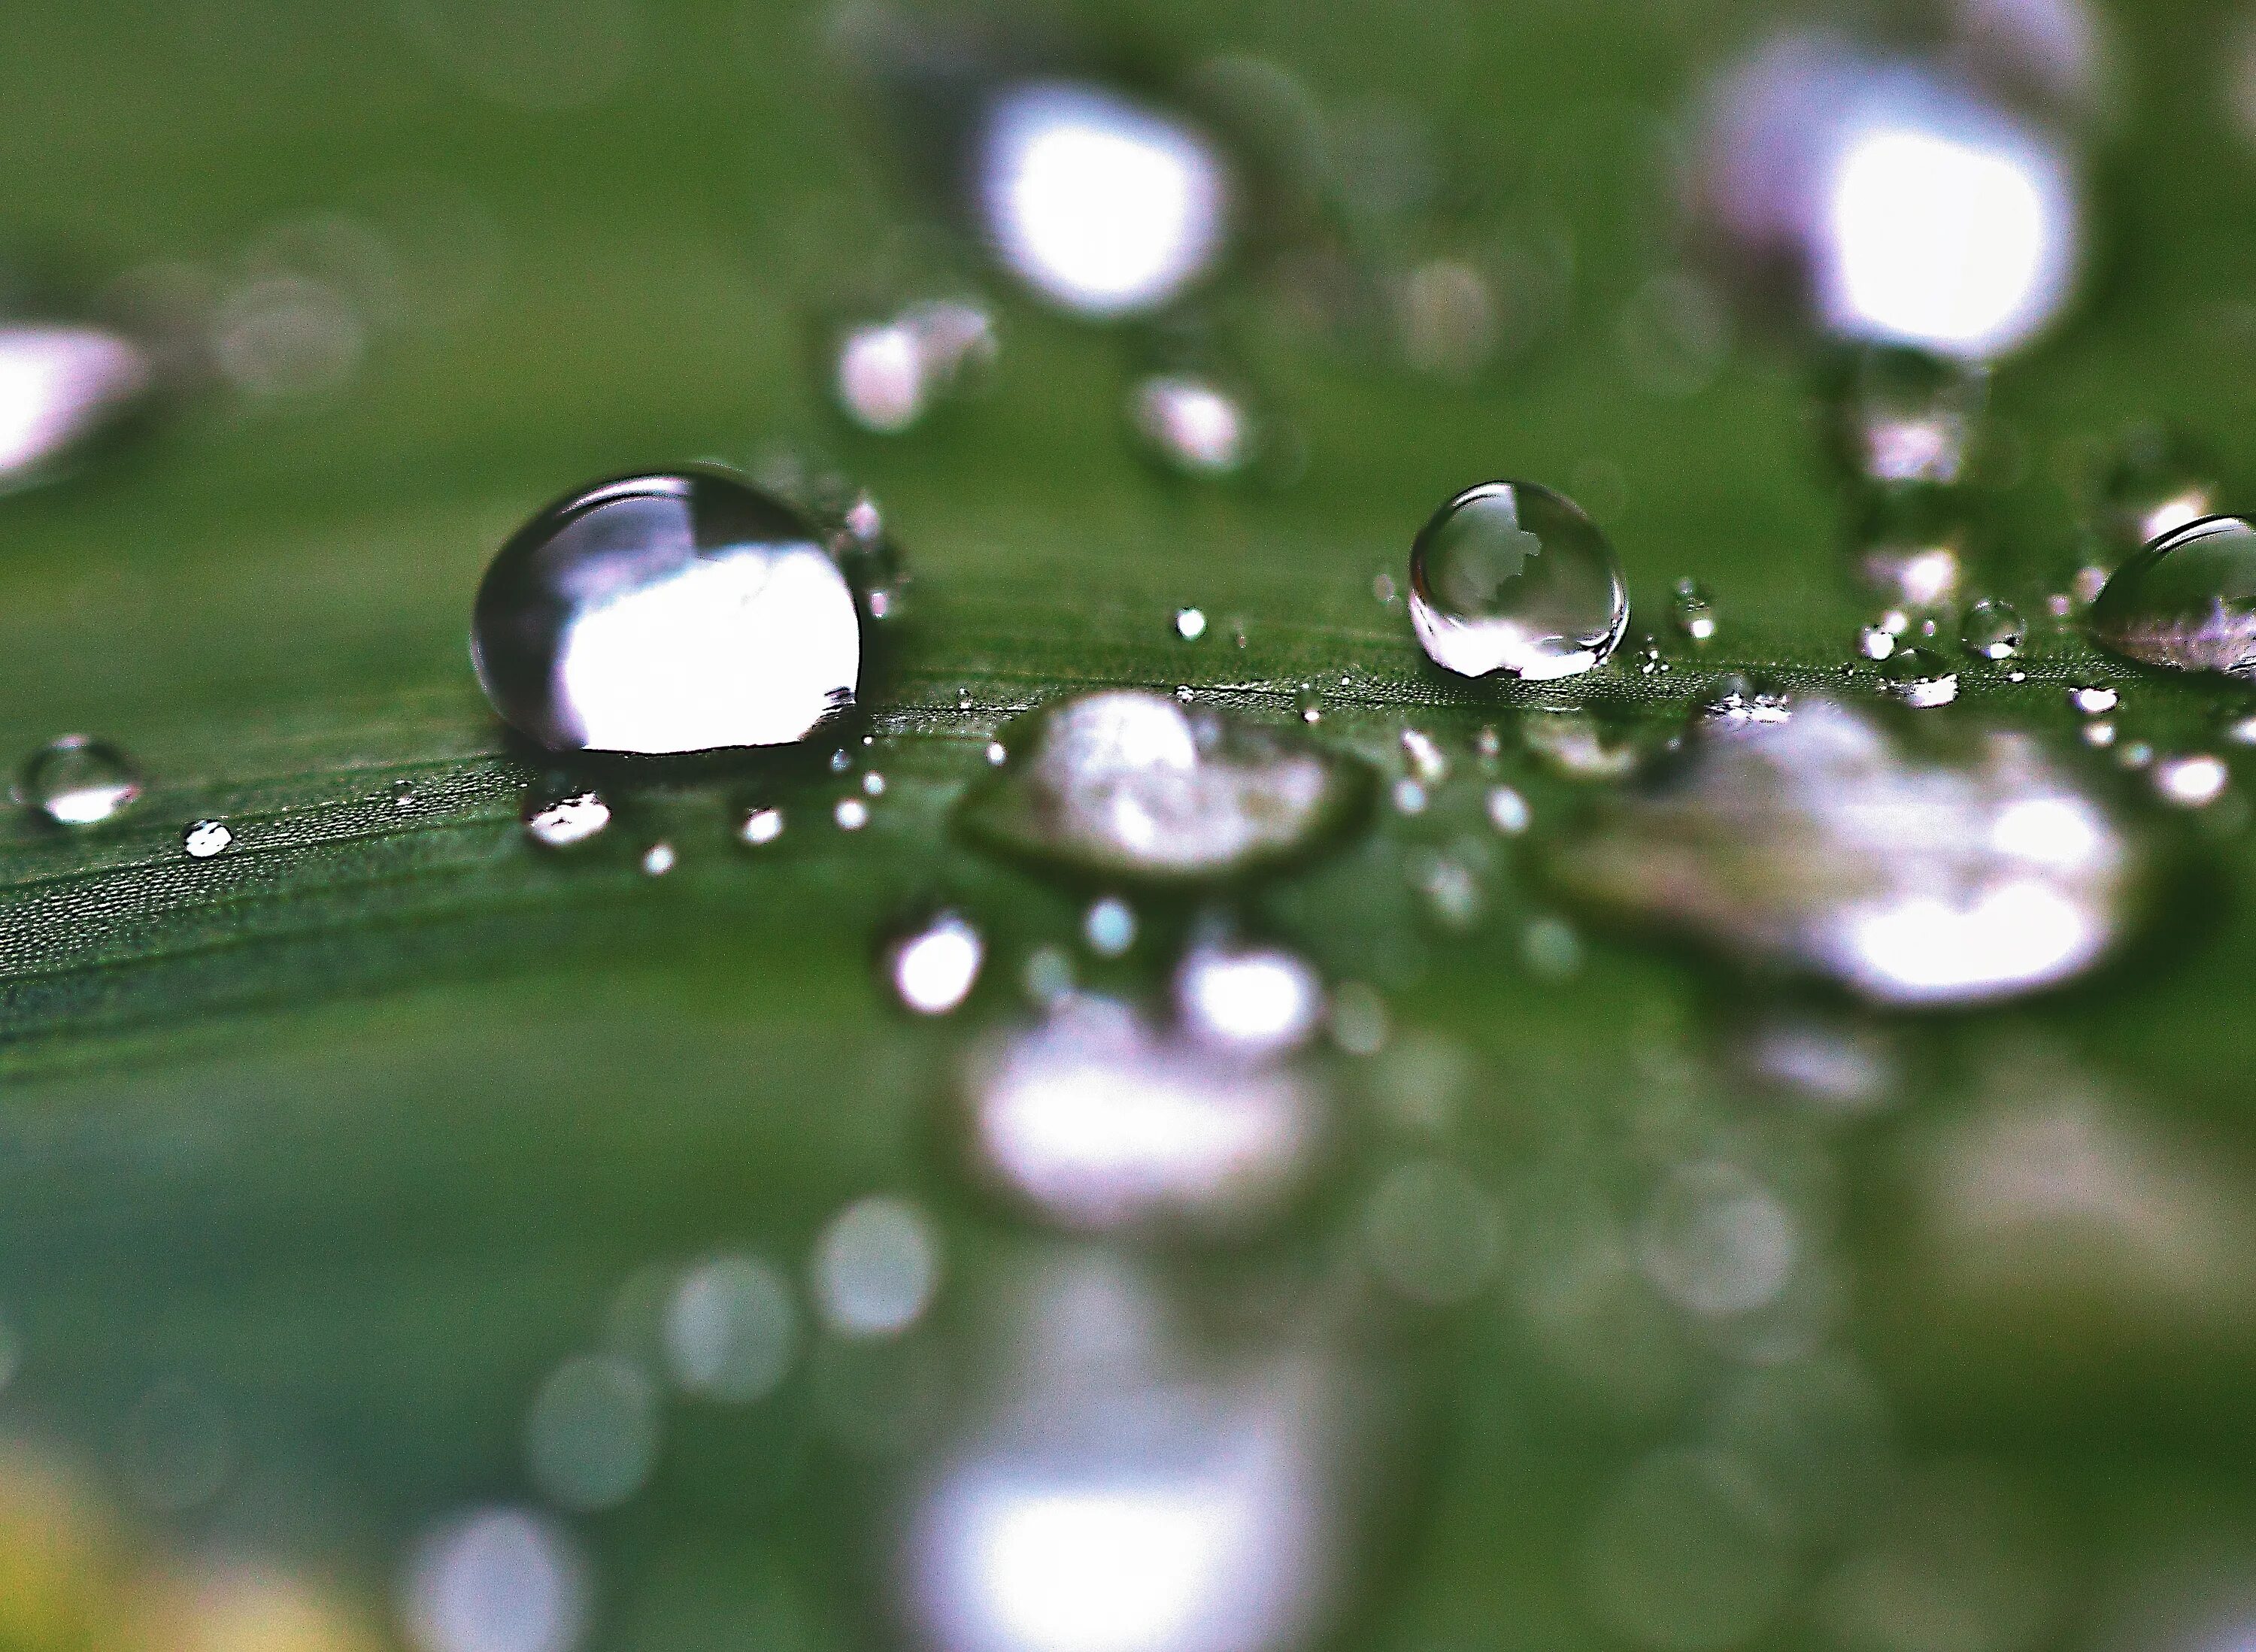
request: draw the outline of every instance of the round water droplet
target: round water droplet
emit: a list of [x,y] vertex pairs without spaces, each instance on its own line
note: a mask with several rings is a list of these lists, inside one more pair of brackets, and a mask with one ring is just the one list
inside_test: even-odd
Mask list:
[[776,841],[781,835],[786,823],[782,809],[772,807],[756,807],[746,811],[739,823],[737,834],[740,842],[749,847],[763,847]]
[[231,845],[235,836],[226,823],[215,820],[201,820],[186,828],[183,837],[183,849],[193,858],[204,859],[218,856]]
[[22,768],[18,783],[18,798],[39,818],[50,825],[66,829],[84,829],[105,823],[128,812],[142,797],[143,780],[130,759],[116,745],[93,737],[73,735],[60,738],[33,753]]
[[2017,654],[2024,640],[2027,630],[2017,610],[2002,600],[1992,598],[1977,602],[1966,613],[1960,632],[1961,644],[1970,655],[1991,660],[2001,660]]
[[1791,716],[1791,705],[1787,695],[1775,689],[1760,687],[1747,677],[1735,674],[1720,681],[1701,709],[1702,717],[1727,724],[1770,724],[1783,722]]
[[964,394],[983,379],[998,352],[992,318],[983,307],[964,300],[941,300],[916,302],[892,314],[859,321],[842,329],[835,342],[831,371],[831,392],[838,408],[855,424],[877,434],[896,434],[914,427],[939,403]]
[[1188,952],[1176,970],[1174,995],[1183,1030],[1200,1043],[1243,1055],[1276,1055],[1301,1047],[1311,1036],[1324,1011],[1324,994],[1315,969],[1301,958],[1280,949],[1240,947],[1203,942]]
[[1865,627],[1859,632],[1857,641],[1858,653],[1865,659],[1875,661],[1886,660],[1894,653],[1897,646],[1895,634],[1884,625],[1875,624]]
[[944,910],[885,948],[885,971],[900,1003],[913,1013],[927,1016],[949,1014],[962,1005],[976,984],[985,958],[985,941],[979,929],[960,914]]
[[1178,637],[1186,641],[1195,641],[1203,638],[1207,628],[1206,615],[1195,606],[1177,609],[1174,618],[1174,626]]
[[551,750],[655,755],[784,745],[803,740],[852,707],[863,660],[859,611],[855,594],[812,525],[789,506],[721,472],[689,471],[605,482],[553,504],[508,541],[488,570],[475,607],[472,648],[479,678],[497,711],[518,731]]
[[89,325],[15,321],[0,323],[0,493],[53,478],[149,406],[157,385],[156,364],[148,352],[122,334]]
[[861,798],[849,796],[838,801],[833,810],[834,822],[842,831],[858,831],[867,825],[871,815],[867,804]]
[[1109,690],[1075,697],[1038,713],[1029,732],[1011,741],[1014,760],[967,795],[960,817],[968,830],[995,847],[1100,876],[1164,880],[1230,875],[1301,854],[1327,839],[1368,804],[1373,779],[1364,766],[1287,734],[1242,724],[1217,711],[1141,690]]
[[1263,423],[1247,393],[1214,376],[1188,371],[1153,373],[1138,380],[1128,392],[1126,411],[1129,426],[1141,449],[1167,472],[1199,480],[1220,480],[1245,474],[1262,454]]
[[2221,759],[2209,753],[2170,756],[2154,762],[2150,776],[2156,793],[2163,801],[2181,808],[2205,808],[2222,796],[2230,781],[2230,771]]
[[671,844],[663,841],[652,844],[642,857],[641,868],[645,874],[652,877],[660,877],[670,873],[678,863],[678,853]]
[[1091,905],[1084,919],[1083,935],[1091,950],[1100,957],[1110,958],[1124,956],[1134,943],[1138,928],[1134,910],[1117,897],[1108,897]]
[[2113,651],[2154,666],[2256,677],[2256,527],[2242,518],[2219,515],[2168,533],[2132,558],[2111,579],[2090,611],[2090,626],[2096,639]]
[[1528,830],[1532,817],[1528,804],[1521,794],[1511,787],[1499,785],[1490,788],[1485,800],[1485,812],[1494,830],[1503,836],[1518,837]]
[[395,808],[404,813],[417,808],[421,801],[416,782],[408,779],[402,779],[394,782],[390,790],[390,795]]
[[529,1477],[546,1495],[567,1508],[586,1513],[617,1507],[641,1487],[655,1465],[660,1434],[660,1419],[655,1387],[636,1366],[609,1355],[580,1355],[567,1360],[552,1373],[539,1389],[525,1423],[525,1442]]
[[545,850],[570,850],[594,840],[610,826],[613,814],[606,799],[592,788],[568,789],[537,789],[528,794],[522,823],[528,837]]
[[829,1220],[818,1238],[810,1266],[816,1306],[828,1327],[835,1334],[850,1338],[885,1338],[901,1334],[920,1320],[939,1287],[941,1260],[938,1236],[929,1218],[916,1204],[893,1197],[871,1196],[848,1206]]
[[1470,677],[1500,674],[1528,681],[1550,681],[1590,671],[1612,653],[1626,632],[1629,616],[1627,590],[1615,552],[1596,525],[1566,498],[1538,485],[1501,480],[1482,484],[1454,497],[1420,532],[1411,554],[1408,609],[1414,631],[1429,658],[1448,671]]
[[2179,431],[2150,427],[2132,433],[2099,480],[2098,497],[2101,531],[2118,555],[2134,554],[2156,540],[2221,512],[2224,492],[2221,465],[2205,448]]
[[1898,697],[1914,709],[1931,709],[1952,703],[1958,693],[1958,680],[1955,670],[1937,654],[1922,647],[1899,648],[1881,665],[1881,679]]
[[1852,477],[1882,485],[1956,483],[1966,469],[1968,450],[1986,399],[1989,376],[1983,367],[1906,346],[1872,346],[1848,354],[1833,395],[1834,441],[1840,462]]
[[1897,490],[1872,499],[1852,533],[1848,549],[1852,572],[1861,583],[1881,599],[1916,612],[1951,603],[1958,591],[1970,539],[1960,498],[1949,490],[1917,488]]
[[2094,717],[2114,711],[2120,702],[2118,690],[2107,687],[2083,686],[2069,688],[2067,696],[2071,709],[2083,716]]
[[1717,633],[1717,621],[1713,602],[1705,587],[1691,578],[1680,579],[1674,587],[1670,615],[1671,625],[1677,633],[1696,645],[1703,645],[1713,640]]

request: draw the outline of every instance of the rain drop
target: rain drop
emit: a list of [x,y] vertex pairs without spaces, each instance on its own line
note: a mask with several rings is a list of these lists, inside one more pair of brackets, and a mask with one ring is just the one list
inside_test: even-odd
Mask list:
[[1629,625],[1628,596],[1618,557],[1599,528],[1570,501],[1545,487],[1501,480],[1470,488],[1448,502],[1419,533],[1411,555],[1408,607],[1414,631],[1429,658],[1445,669],[1470,678],[1497,674],[1530,681],[1549,681],[1588,672],[1604,661],[1620,642]]
[[2112,576],[2090,611],[2090,625],[2096,639],[2117,653],[2153,665],[2189,671],[2209,671],[2245,677],[2256,675],[2256,526],[2238,517],[2217,516],[2177,529],[2148,545]]
[[39,819],[53,826],[66,829],[83,829],[106,823],[127,813],[143,795],[143,780],[138,771],[121,748],[92,736],[71,735],[60,738],[33,753],[20,772],[17,787],[19,798]]
[[1977,602],[1965,615],[1959,635],[1963,647],[1972,656],[1994,661],[2009,659],[2018,653],[2025,639],[2026,628],[2018,611],[2009,604],[1995,598]]

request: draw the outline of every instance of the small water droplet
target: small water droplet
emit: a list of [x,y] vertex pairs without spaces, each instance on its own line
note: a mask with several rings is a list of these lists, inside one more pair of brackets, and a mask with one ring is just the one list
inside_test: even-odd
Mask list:
[[1698,582],[1688,577],[1674,582],[1670,615],[1671,624],[1677,633],[1696,645],[1703,645],[1713,640],[1717,632],[1717,618],[1711,598],[1706,588]]
[[2098,482],[2100,528],[2119,555],[2133,554],[2159,539],[2219,512],[2223,494],[2221,466],[2205,448],[2182,432],[2149,426],[2131,434]]
[[1083,936],[1091,950],[1102,957],[1115,958],[1124,956],[1134,943],[1138,930],[1136,915],[1127,903],[1116,897],[1107,897],[1094,903],[1088,910],[1083,921]]
[[1174,617],[1174,627],[1179,638],[1186,641],[1195,641],[1203,638],[1207,629],[1207,618],[1202,611],[1195,607],[1184,607],[1177,609]]
[[2256,715],[2243,715],[2235,717],[2228,724],[2224,731],[2224,738],[2234,744],[2256,746]]
[[827,766],[830,773],[836,774],[844,774],[851,767],[852,759],[850,752],[843,747],[832,752],[827,759]]
[[2144,741],[2134,741],[2120,745],[2116,752],[2119,766],[2127,770],[2145,769],[2154,762],[2154,752],[2151,743]]
[[962,395],[983,382],[999,352],[992,318],[982,306],[962,300],[933,300],[912,303],[892,314],[859,321],[844,328],[835,343],[830,388],[838,408],[856,425],[877,434],[898,434],[914,427],[940,403]]
[[1532,822],[1532,814],[1525,797],[1512,787],[1499,785],[1490,788],[1486,795],[1485,812],[1493,829],[1502,836],[1517,837],[1525,834]]
[[403,779],[394,782],[389,792],[395,808],[403,812],[412,810],[419,805],[420,799],[416,783],[411,780]]
[[1530,681],[1549,681],[1589,672],[1609,658],[1626,632],[1630,615],[1627,592],[1618,559],[1600,529],[1571,502],[1547,487],[1501,480],[1481,484],[1455,497],[1421,530],[1412,551],[1408,605],[1413,626],[1428,656],[1445,669],[1470,678],[1498,674]]
[[1194,691],[1188,684],[1179,685],[1174,691],[1174,696],[1178,702],[1187,705],[1192,702],[1195,696]]
[[20,800],[47,824],[64,829],[85,829],[106,823],[129,812],[143,794],[143,778],[129,757],[115,745],[90,736],[71,735],[59,738],[33,753],[19,773],[18,788]]
[[867,804],[860,798],[850,796],[838,801],[833,810],[835,822],[841,830],[851,832],[862,830],[869,822],[870,811]]
[[2151,778],[2157,794],[2166,801],[2180,808],[2196,808],[2206,807],[2222,796],[2229,782],[2231,773],[2223,761],[2210,753],[2167,757],[2154,764]]
[[1428,786],[1437,785],[1448,777],[1449,764],[1438,744],[1427,733],[1415,728],[1406,728],[1400,731],[1399,741],[1408,768],[1414,778]]
[[1390,794],[1392,805],[1397,812],[1405,815],[1421,815],[1428,806],[1428,796],[1426,787],[1414,779],[1405,777],[1394,782]]
[[862,788],[865,795],[873,798],[884,795],[887,788],[886,777],[881,773],[874,770],[866,773],[863,778]]
[[2018,653],[2027,632],[2020,613],[2009,604],[1993,597],[1977,602],[1965,615],[1959,635],[1963,646],[1972,656],[1991,660],[2002,660]]
[[1703,717],[1727,724],[1770,724],[1786,721],[1791,715],[1791,704],[1784,693],[1759,687],[1746,677],[1734,674],[1717,683],[1701,709]]
[[2018,667],[2008,671],[2006,674],[2006,681],[2009,683],[2017,685],[2026,682],[2029,678],[2027,671]]
[[187,828],[183,836],[183,849],[189,857],[199,859],[210,858],[222,853],[230,846],[235,837],[231,830],[222,822],[208,819],[197,821]]
[[1191,1037],[1213,1048],[1248,1055],[1275,1055],[1300,1047],[1311,1035],[1324,1010],[1324,995],[1315,971],[1304,960],[1284,950],[1202,942],[1186,953],[1174,975],[1174,995],[1179,1018]]
[[1933,709],[1951,703],[1957,696],[1958,681],[1956,672],[1935,653],[1918,646],[1900,649],[1882,664],[1881,677],[1891,691],[1907,704],[1916,709]]
[[737,835],[740,842],[750,847],[760,847],[775,842],[782,834],[785,825],[785,817],[782,809],[772,807],[756,807],[747,810],[739,823]]
[[2149,544],[2113,575],[2090,612],[2092,633],[2106,647],[2146,663],[2187,671],[2209,671],[2245,677],[2256,676],[2256,527],[2243,519],[2220,515],[2178,529]]
[[1392,605],[1397,602],[1399,595],[1395,581],[1390,574],[1381,572],[1373,575],[1371,587],[1374,598],[1384,605]]
[[1850,352],[1834,399],[1835,442],[1844,467],[1853,477],[1886,486],[1909,484],[1948,484],[1960,481],[1987,396],[1987,372],[1982,366],[1902,346],[1875,345]]
[[607,801],[595,789],[535,789],[528,794],[523,821],[525,832],[536,844],[549,850],[568,850],[583,844],[600,836],[612,822],[612,811]]
[[983,935],[968,919],[955,911],[942,911],[890,944],[885,952],[885,973],[900,1003],[916,1014],[933,1016],[948,1014],[958,1008],[969,995],[983,964],[986,949]]
[[641,860],[641,868],[645,874],[652,877],[662,877],[671,872],[678,863],[678,853],[670,843],[661,841],[653,844],[646,850]]
[[1129,390],[1126,410],[1129,426],[1142,450],[1166,471],[1197,480],[1217,481],[1244,474],[1262,454],[1264,424],[1249,393],[1216,375],[1191,370],[1153,373],[1137,381]]
[[1009,755],[1007,747],[999,740],[989,741],[984,750],[985,761],[991,766],[1000,766],[1006,763]]
[[1851,569],[1866,588],[1883,599],[1915,612],[1952,603],[1958,592],[1970,539],[1959,498],[1952,490],[1914,487],[1879,494],[1870,499],[1849,543]]
[[2104,749],[2112,745],[2118,738],[2118,727],[2111,718],[2097,718],[2084,724],[2081,731],[2082,738],[2086,745],[2097,749]]
[[1502,738],[1498,729],[1492,724],[1484,724],[1475,736],[1475,748],[1484,764],[1491,764],[1500,756],[1502,749]]
[[2113,688],[2102,686],[2076,686],[2067,691],[2068,701],[2072,710],[2086,717],[2099,716],[2115,710],[2119,703],[2119,694]]
[[862,665],[861,618],[854,592],[812,524],[783,502],[718,471],[687,471],[606,481],[552,504],[511,537],[494,560],[479,590],[473,621],[473,655],[480,681],[498,714],[522,733],[551,750],[655,755],[785,745],[806,739],[853,706]]
[[1296,692],[1294,698],[1295,708],[1301,721],[1306,724],[1314,725],[1321,721],[1322,714],[1322,702],[1321,695],[1312,689],[1305,688]]
[[974,834],[993,846],[1112,878],[1201,879],[1230,874],[1299,854],[1328,837],[1357,812],[1371,794],[1371,772],[1350,758],[1322,751],[1296,736],[1244,724],[1209,707],[1191,708],[1146,690],[1106,690],[1070,698],[1039,713],[1020,745],[1025,759],[991,776],[967,794],[960,816]]
[[1858,634],[1858,651],[1864,658],[1875,661],[1884,661],[1895,653],[1896,636],[1882,625],[1875,624],[1864,627]]

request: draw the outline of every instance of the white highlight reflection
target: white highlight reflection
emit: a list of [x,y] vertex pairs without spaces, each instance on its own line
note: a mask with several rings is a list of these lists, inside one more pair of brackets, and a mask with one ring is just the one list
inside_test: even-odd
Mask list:
[[152,373],[145,355],[123,339],[99,328],[60,326],[18,326],[0,329],[0,488],[24,480],[120,413],[151,387]]
[[1038,294],[1064,308],[1098,319],[1124,315],[1165,304],[1204,275],[1221,251],[1226,229],[1228,181],[1223,160],[1207,138],[1185,122],[1103,88],[1070,81],[1036,81],[1012,88],[999,97],[990,112],[977,164],[982,209],[998,258]]
[[585,1567],[564,1532],[540,1515],[513,1508],[492,1508],[476,1513],[427,1538],[411,1562],[405,1585],[404,1613],[410,1639],[423,1652],[565,1652],[580,1641],[588,1612]]

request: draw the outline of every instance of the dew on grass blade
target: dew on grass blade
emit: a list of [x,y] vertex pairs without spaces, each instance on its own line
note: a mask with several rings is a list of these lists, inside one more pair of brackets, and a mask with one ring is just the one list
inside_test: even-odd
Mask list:
[[975,986],[985,958],[985,941],[980,930],[961,914],[945,909],[892,942],[884,950],[885,972],[899,1002],[916,1014],[928,1016],[946,1015],[959,1007]]
[[1705,587],[1696,580],[1685,578],[1678,580],[1673,588],[1670,611],[1671,625],[1679,636],[1696,645],[1706,645],[1717,637],[1717,619],[1712,597]]
[[1494,674],[1539,681],[1581,674],[1604,662],[1628,629],[1629,602],[1620,563],[1601,530],[1571,502],[1546,487],[1502,480],[1469,489],[1443,505],[1418,534],[1411,555],[1408,608],[1414,629],[1428,656],[1446,670],[1470,678]]
[[2090,612],[2091,634],[2111,650],[2151,665],[2188,671],[2207,671],[2240,677],[2256,676],[2256,527],[2242,518],[2219,515],[2192,523],[2157,539],[2123,566],[2109,581]]
[[1989,377],[1981,366],[1903,346],[1869,346],[1848,353],[1831,392],[1833,438],[1839,461],[1851,477],[1872,484],[1950,484],[1961,480],[1986,398]]
[[533,787],[527,794],[522,819],[525,834],[540,848],[554,851],[572,850],[592,841],[609,828],[613,818],[610,804],[598,791],[583,787]]
[[35,751],[23,766],[18,780],[18,796],[45,823],[67,830],[81,830],[106,823],[129,812],[143,795],[143,777],[123,749],[99,738],[67,734]]
[[1952,703],[1958,693],[1957,673],[1935,652],[1921,647],[1903,647],[1896,649],[1881,665],[1880,676],[1886,687],[1904,703],[1914,709],[1933,709]]
[[234,840],[233,830],[222,822],[207,819],[195,822],[185,830],[182,840],[184,851],[193,858],[208,859],[221,854],[231,845]]
[[1994,661],[2010,659],[2019,652],[2026,637],[2026,627],[2018,611],[2007,603],[1997,598],[1986,598],[1974,604],[1966,613],[1960,630],[1960,641],[1966,652],[1978,658]]

